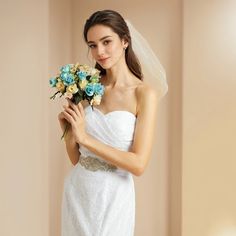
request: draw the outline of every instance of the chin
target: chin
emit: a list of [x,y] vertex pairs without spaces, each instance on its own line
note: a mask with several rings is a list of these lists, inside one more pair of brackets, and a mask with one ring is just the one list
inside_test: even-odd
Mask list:
[[109,61],[106,62],[108,63],[99,63],[98,61],[98,63],[102,68],[106,70],[109,69],[110,69],[118,63],[119,63],[119,60],[114,60],[114,57],[112,60],[111,57]]
[[99,64],[102,68],[107,70],[108,69],[112,68],[113,64],[109,63],[105,64]]
[[107,70],[111,68],[112,68],[112,66],[104,65],[103,66],[101,65],[102,68],[106,70]]

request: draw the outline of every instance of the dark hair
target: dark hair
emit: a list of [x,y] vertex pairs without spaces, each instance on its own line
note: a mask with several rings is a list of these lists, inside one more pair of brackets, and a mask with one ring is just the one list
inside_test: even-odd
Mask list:
[[[90,16],[86,21],[85,25],[84,26],[84,31],[83,33],[85,42],[87,43],[88,42],[87,37],[88,30],[93,26],[100,24],[105,25],[111,28],[120,38],[120,39],[124,39],[128,43],[128,47],[125,51],[125,59],[128,67],[131,72],[137,77],[141,80],[143,80],[143,77],[140,63],[134,52],[132,48],[132,44],[129,29],[125,21],[121,15],[117,12],[112,10],[103,10],[101,11],[97,11]],[[98,63],[96,63],[95,68],[99,69],[101,71],[101,75],[105,75],[106,74],[106,70],[101,67]]]

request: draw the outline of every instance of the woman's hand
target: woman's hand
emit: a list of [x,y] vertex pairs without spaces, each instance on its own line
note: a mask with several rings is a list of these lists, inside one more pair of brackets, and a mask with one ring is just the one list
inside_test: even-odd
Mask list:
[[[71,134],[77,143],[83,143],[85,140],[87,136],[87,134],[85,130],[85,116],[83,107],[81,103],[80,103],[77,105],[76,105],[72,102],[71,102],[69,98],[67,98],[68,104],[68,106],[63,106],[65,110],[61,113],[60,117],[62,118],[60,123],[62,128],[64,128],[66,124],[66,122],[69,122],[70,124]],[[67,136],[69,133],[66,134],[66,135]],[[65,120],[62,119],[64,118]]]
[[70,124],[67,120],[64,114],[64,112],[60,112],[58,115],[58,118],[62,132],[63,133],[64,133],[66,128],[67,128],[66,135],[64,136],[64,140],[67,141],[76,142],[74,137],[72,133],[71,125]]

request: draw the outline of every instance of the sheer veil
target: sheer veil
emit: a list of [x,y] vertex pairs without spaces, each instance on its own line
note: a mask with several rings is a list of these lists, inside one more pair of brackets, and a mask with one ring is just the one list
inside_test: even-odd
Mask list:
[[153,51],[150,46],[146,39],[138,32],[128,19],[125,19],[126,23],[129,29],[131,38],[132,46],[134,52],[138,58],[141,65],[142,71],[144,76],[144,80],[157,90],[159,95],[159,99],[160,99],[166,94],[168,90],[168,86],[166,78],[166,73],[158,58]]

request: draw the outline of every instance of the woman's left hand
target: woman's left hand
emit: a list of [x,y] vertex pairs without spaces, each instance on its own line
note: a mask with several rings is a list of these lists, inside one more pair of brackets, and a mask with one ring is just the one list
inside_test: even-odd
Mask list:
[[63,112],[67,121],[71,124],[72,132],[75,139],[77,143],[83,143],[85,140],[87,136],[87,134],[85,130],[85,115],[83,107],[80,101],[77,106],[68,98],[66,98],[68,102],[68,106],[63,106],[65,110]]

